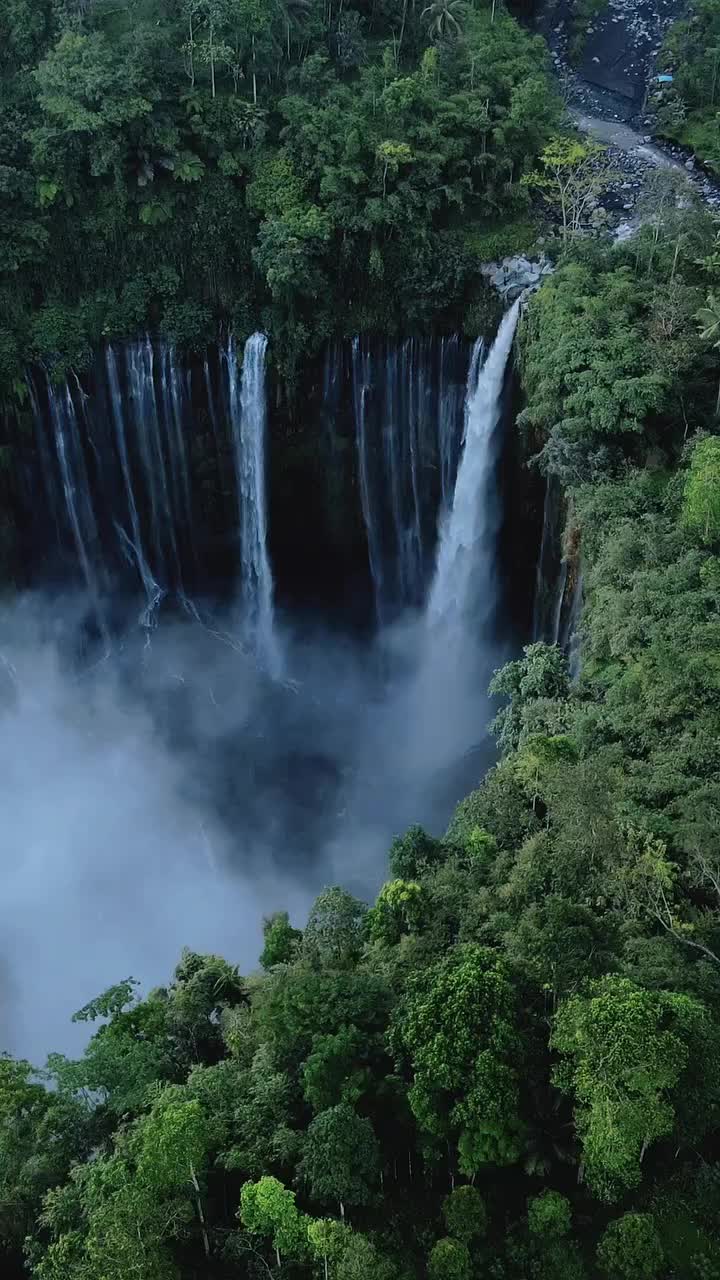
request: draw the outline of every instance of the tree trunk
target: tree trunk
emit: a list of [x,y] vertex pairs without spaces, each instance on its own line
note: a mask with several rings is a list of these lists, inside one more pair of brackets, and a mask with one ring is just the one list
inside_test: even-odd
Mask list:
[[253,103],[257,105],[257,88],[256,65],[255,37],[254,34],[251,38],[252,50],[253,76]]
[[397,59],[399,59],[400,51],[402,47],[403,40],[406,22],[407,10],[407,0],[404,0],[403,6],[401,27],[397,50],[396,67],[397,65]]
[[192,1184],[196,1194],[196,1203],[202,1234],[204,1250],[207,1259],[210,1255],[210,1247],[205,1218],[203,1209],[199,1184],[195,1172],[194,1168],[191,1163],[190,1170]]
[[345,1208],[344,1204],[342,1200],[340,1200],[339,1205],[340,1203],[340,1208],[341,1218],[344,1222],[345,1218]]
[[212,23],[210,29],[210,54],[211,76],[211,86],[212,98],[215,99],[216,95],[215,62],[213,36],[214,33]]
[[193,25],[192,12],[189,13],[189,43],[188,47],[189,53],[189,76],[192,88],[194,89],[195,85],[194,52],[194,30]]

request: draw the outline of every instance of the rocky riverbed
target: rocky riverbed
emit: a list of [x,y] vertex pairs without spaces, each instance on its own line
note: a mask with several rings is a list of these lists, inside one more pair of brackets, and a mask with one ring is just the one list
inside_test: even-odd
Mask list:
[[653,137],[653,119],[644,112],[647,89],[656,68],[656,59],[668,28],[685,12],[685,0],[608,0],[608,6],[589,28],[583,56],[576,69],[570,66],[567,55],[571,19],[570,0],[548,0],[538,15],[537,26],[548,42],[569,113],[579,129],[607,147],[609,161],[616,176],[601,201],[622,237],[631,233],[639,218],[637,204],[651,172],[660,168],[683,171],[697,197],[720,212],[720,184],[708,175],[689,153]]

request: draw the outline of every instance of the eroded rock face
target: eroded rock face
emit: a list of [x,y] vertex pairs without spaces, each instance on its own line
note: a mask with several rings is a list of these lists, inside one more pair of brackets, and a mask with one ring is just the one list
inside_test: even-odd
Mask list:
[[530,259],[521,254],[516,256],[504,258],[501,262],[483,264],[481,271],[501,296],[510,303],[527,290],[538,288],[545,277],[553,272],[554,268],[550,262],[543,254],[536,259]]

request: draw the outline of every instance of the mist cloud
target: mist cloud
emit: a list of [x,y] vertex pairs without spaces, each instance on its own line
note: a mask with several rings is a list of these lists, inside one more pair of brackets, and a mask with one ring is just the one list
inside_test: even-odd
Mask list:
[[389,841],[414,820],[442,830],[455,799],[477,780],[487,759],[465,753],[482,736],[488,713],[476,662],[463,671],[441,648],[429,666],[422,620],[407,618],[373,644],[297,625],[283,634],[288,680],[274,684],[229,640],[233,620],[207,626],[166,613],[149,640],[135,624],[114,639],[111,653],[87,642],[82,599],[33,594],[6,604],[0,615],[0,851],[3,874],[0,914],[0,1048],[41,1061],[50,1049],[76,1051],[88,1032],[70,1023],[71,1013],[108,985],[132,974],[147,987],[167,980],[183,946],[222,953],[245,972],[257,966],[263,915],[284,907],[300,925],[320,888],[339,881],[361,896],[371,896],[384,878]]

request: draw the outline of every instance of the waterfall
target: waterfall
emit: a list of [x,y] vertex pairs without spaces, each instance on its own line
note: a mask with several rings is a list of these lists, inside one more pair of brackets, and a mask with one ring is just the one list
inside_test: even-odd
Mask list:
[[[438,430],[441,476],[442,515],[446,515],[451,506],[457,472],[460,440],[458,434],[457,425],[463,411],[463,403],[468,397],[458,382],[448,376],[448,365],[458,351],[459,339],[456,335],[450,338],[441,338],[440,368],[438,398]],[[475,385],[478,369],[483,359],[485,346],[483,338],[474,344],[468,381]]]
[[416,599],[422,590],[424,571],[424,549],[421,484],[424,415],[426,408],[426,364],[422,350],[418,353],[416,340],[410,339],[403,345],[402,360],[404,370],[401,385],[407,388],[408,408],[406,419],[406,433],[409,450],[411,489],[411,509],[405,545],[401,550],[401,570],[412,598]]
[[[488,544],[495,531],[494,504],[491,487],[495,457],[494,437],[501,411],[501,400],[506,368],[512,348],[520,307],[519,299],[504,316],[494,343],[481,370],[477,372],[481,355],[479,343],[475,347],[468,384],[464,449],[458,472],[452,508],[442,530],[435,575],[430,594],[427,615],[430,625],[441,623],[451,629],[464,629],[472,606],[478,601],[486,617],[491,609],[490,574],[495,550]],[[476,598],[483,593],[482,602]]]
[[374,500],[377,487],[371,481],[372,455],[368,437],[367,418],[367,404],[371,386],[371,358],[369,350],[363,350],[359,338],[355,337],[352,348],[353,393],[358,455],[358,469],[361,503],[368,540],[369,565],[373,583],[378,620],[382,623],[384,610],[384,588],[382,542],[380,527],[381,510]]
[[128,452],[123,402],[114,350],[110,344],[106,351],[106,362],[111,402],[111,407],[132,535],[118,522],[116,527],[128,559],[134,559],[146,597],[146,605],[140,616],[140,624],[147,628],[154,626],[156,611],[166,592],[155,580],[145,553]]
[[88,593],[100,628],[104,630],[100,598],[100,590],[94,562],[98,539],[98,530],[92,505],[75,405],[67,383],[60,394],[48,379],[48,402],[65,503],[74,542]]
[[35,439],[40,465],[46,508],[51,517],[59,540],[62,517],[62,505],[58,501],[57,488],[52,458],[44,428],[43,416],[33,377],[28,374],[27,383],[33,418]]
[[452,505],[442,514],[435,572],[425,610],[416,627],[404,628],[399,633],[407,645],[413,670],[398,720],[402,727],[398,751],[406,771],[405,785],[420,812],[434,786],[444,786],[443,777],[459,776],[456,771],[482,740],[489,709],[485,690],[495,657],[492,623],[494,619],[496,544],[502,502],[495,485],[503,391],[519,313],[519,301],[506,313],[486,360],[482,340],[474,345],[466,381],[464,411],[465,425]]
[[241,378],[238,371],[237,351],[234,337],[229,338],[226,351],[229,383],[229,397],[237,482],[240,534],[241,572],[240,590],[243,612],[243,624],[249,641],[272,675],[278,675],[280,667],[280,652],[274,628],[273,583],[267,547],[267,527],[265,459],[266,410],[265,363],[267,339],[263,333],[254,333],[245,344]]
[[574,683],[580,676],[581,666],[581,647],[579,627],[582,611],[584,582],[581,565],[576,565],[572,592],[563,642],[563,647],[567,655],[570,676]]
[[135,432],[138,442],[145,488],[149,500],[152,544],[155,572],[162,575],[167,583],[168,577],[166,543],[169,548],[176,582],[183,582],[175,531],[175,522],[167,476],[154,378],[155,356],[151,340],[148,335],[144,341],[129,345],[127,357],[130,395],[134,413]]
[[[254,648],[273,650],[273,581],[269,565],[265,464],[265,340],[257,334],[244,351],[227,340],[186,362],[173,346],[145,333],[133,341],[103,346],[91,368],[55,388],[52,407],[42,371],[28,378],[36,423],[35,491],[45,494],[38,517],[27,507],[27,526],[50,538],[73,555],[89,590],[93,579],[104,597],[111,582],[122,591],[142,591],[144,625],[152,625],[163,598],[182,604],[234,581],[233,546],[238,547],[237,585]],[[353,590],[356,579],[372,578],[377,618],[383,625],[424,608],[433,572],[439,529],[445,526],[451,508],[463,438],[463,411],[471,345],[458,336],[384,340],[366,337],[330,344],[314,385],[308,370],[307,390],[322,397],[319,431],[311,418],[297,425],[298,446],[291,461],[323,486],[298,541],[306,535],[314,553],[331,540],[329,567],[354,610],[363,606],[366,593]],[[284,519],[277,538],[279,550],[294,543],[290,521]],[[477,344],[472,369],[482,362],[483,348]],[[361,562],[366,544],[370,575]]]
[[424,602],[440,517],[448,510],[452,498],[460,448],[466,350],[456,335],[439,341],[411,338],[397,344],[374,345],[365,338],[355,338],[352,347],[352,382],[360,500],[367,538],[369,562],[379,622],[384,623],[405,608],[419,608]]
[[186,413],[185,409],[187,388],[178,368],[174,347],[161,345],[160,353],[161,385],[165,431],[165,442],[170,464],[170,478],[176,535],[184,534],[184,543],[189,551],[193,566],[197,563],[195,544],[192,498],[186,443]]

